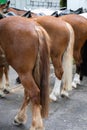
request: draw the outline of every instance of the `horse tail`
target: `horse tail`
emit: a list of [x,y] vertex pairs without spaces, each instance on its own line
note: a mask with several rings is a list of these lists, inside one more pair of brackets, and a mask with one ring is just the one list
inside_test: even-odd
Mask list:
[[[42,117],[46,117],[48,116],[49,104],[49,84],[48,86],[49,80],[49,65],[50,67],[49,62],[49,44],[50,40],[48,35],[46,31],[40,26],[36,26],[35,29],[39,38],[39,52],[37,58],[37,60],[34,72],[34,77],[37,84],[39,84],[38,87],[39,85],[40,93],[40,103],[42,107],[41,109],[41,113]],[[38,74],[39,76],[36,75]],[[38,78],[39,77],[41,78]]]
[[66,51],[64,52],[63,61],[63,65],[64,73],[62,81],[64,85],[65,84],[66,89],[68,90],[72,90],[72,84],[71,86],[72,82],[72,74],[73,60],[73,53],[74,39],[75,39],[74,36],[74,32],[72,26],[68,23],[66,23],[68,29],[70,33],[70,37],[68,45]]

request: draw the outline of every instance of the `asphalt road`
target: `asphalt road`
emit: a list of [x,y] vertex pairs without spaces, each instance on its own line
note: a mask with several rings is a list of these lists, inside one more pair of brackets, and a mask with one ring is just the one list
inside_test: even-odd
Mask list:
[[[46,130],[87,130],[87,78],[84,78],[84,80],[80,86],[78,84],[78,88],[73,90],[70,93],[70,97],[69,99],[63,98],[60,97],[57,102],[50,102],[49,118],[48,116],[48,118],[44,120],[44,123]],[[28,113],[28,119],[25,125],[21,125],[20,127],[16,126],[13,125],[14,116],[15,116],[19,109],[22,103],[23,97],[23,89],[19,84],[19,86],[15,84],[15,79],[17,76],[17,75],[13,69],[10,69],[10,82],[12,90],[10,94],[6,95],[6,98],[0,99],[0,130],[29,130],[31,122],[31,111],[29,106]],[[52,88],[54,81],[53,76],[51,80],[51,88]]]

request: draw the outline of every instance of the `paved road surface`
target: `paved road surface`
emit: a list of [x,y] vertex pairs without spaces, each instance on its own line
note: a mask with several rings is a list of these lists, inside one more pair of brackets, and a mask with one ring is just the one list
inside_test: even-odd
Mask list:
[[[87,87],[86,82],[87,84],[87,79],[85,78],[83,82],[84,85],[78,86],[78,88],[73,90],[70,94],[70,99],[63,98],[59,98],[57,102],[51,102],[50,105],[50,110],[48,119],[44,120],[44,124],[46,128],[46,130],[87,130]],[[21,127],[14,126],[12,122],[13,122],[14,117],[18,111],[21,105],[23,97],[23,88],[19,86],[16,89],[15,80],[14,80],[17,76],[17,75],[11,68],[10,73],[11,79],[10,81],[12,89],[12,90],[11,94],[7,95],[6,98],[2,99],[0,99],[0,130],[29,130],[29,129],[31,122],[31,111],[29,106],[28,113],[28,120],[25,125],[19,126]]]

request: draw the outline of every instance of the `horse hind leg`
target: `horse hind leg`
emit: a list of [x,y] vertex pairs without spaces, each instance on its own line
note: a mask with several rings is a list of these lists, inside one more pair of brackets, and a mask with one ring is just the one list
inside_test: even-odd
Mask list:
[[55,78],[55,82],[54,87],[51,93],[50,92],[50,96],[49,96],[52,101],[57,101],[57,99],[60,95],[60,92],[61,80],[59,80],[56,76]]
[[40,100],[40,91],[35,82],[31,74],[25,74],[20,78],[23,85],[24,87],[25,85],[25,89],[26,91],[24,101],[22,106],[15,118],[14,121],[15,122],[17,123],[15,124],[21,124],[25,122],[26,114],[27,107],[30,100],[31,100],[32,106],[32,124],[30,130],[43,130],[43,123],[41,115],[41,111]]
[[62,79],[62,84],[61,95],[64,96],[69,97],[68,91],[72,90],[72,84],[71,86],[72,82],[72,69],[73,65],[72,67],[73,63],[73,53],[74,39],[74,32],[71,26],[67,23],[67,26],[70,32],[70,38],[68,46],[64,54],[63,59],[63,69],[64,71]]
[[9,85],[10,87],[9,82],[9,66],[5,66],[3,71],[4,75],[4,90],[3,90],[5,94],[6,94],[10,93],[10,89]]
[[5,97],[5,95],[3,91],[4,87],[3,86],[3,67],[0,67],[0,97],[3,97],[1,98]]
[[[61,55],[59,55],[55,57],[55,56],[51,56],[52,59],[52,62],[54,67],[54,71],[56,76],[55,78],[55,84],[54,84],[54,87],[51,93],[50,93],[50,96],[49,96],[51,100],[53,100],[53,101],[57,101],[57,99],[60,96],[60,86],[61,86],[61,79],[62,79],[62,75],[63,75],[63,67],[62,67],[62,61],[61,58],[63,57]],[[57,77],[57,78],[56,77]]]
[[15,117],[14,121],[14,125],[20,125],[25,123],[27,119],[27,117],[26,113],[28,104],[30,100],[28,93],[28,92],[25,88],[24,90],[24,100],[22,106],[19,111],[17,115]]
[[[60,92],[62,96],[64,96],[68,97],[69,96],[68,91],[69,90],[73,89],[72,88],[71,83],[72,85],[72,66],[73,62],[72,64],[73,58],[73,51],[74,37],[74,33],[72,28],[67,22],[67,26],[69,30],[70,34],[70,38],[68,46],[63,56],[63,59],[62,64],[61,62],[61,58],[60,61],[61,64],[63,68],[62,69],[64,71],[62,77],[61,76],[62,80],[62,81],[58,79],[57,79],[58,78],[57,74],[55,75],[57,76],[56,80],[55,81],[54,87],[52,93],[51,91],[50,98],[54,101],[56,101],[58,96],[59,96],[59,94]],[[59,68],[56,67],[58,66],[54,66],[54,68],[57,68],[57,69],[56,70],[57,73],[57,70],[58,69],[61,69]],[[59,63],[59,59],[57,59],[58,61]],[[56,61],[55,63],[57,63]]]

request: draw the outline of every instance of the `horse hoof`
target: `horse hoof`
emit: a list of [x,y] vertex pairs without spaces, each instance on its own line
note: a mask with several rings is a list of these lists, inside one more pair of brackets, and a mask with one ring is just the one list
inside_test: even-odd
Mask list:
[[69,98],[69,96],[68,92],[64,91],[61,92],[61,97],[64,97]]
[[32,126],[30,129],[31,130],[45,130],[44,126],[43,128],[36,128]]
[[52,94],[50,94],[49,98],[53,101],[57,101],[57,99],[56,95]]
[[24,125],[22,123],[17,121],[18,120],[14,120],[13,125],[17,126]]
[[72,82],[72,86],[73,88],[77,88],[77,84],[74,82]]
[[18,76],[16,79],[16,84],[21,84],[20,78]]
[[19,126],[23,124],[23,122],[19,120],[17,116],[16,115],[13,123],[13,124],[17,126]]
[[0,91],[0,96],[1,98],[5,98],[6,95],[5,94],[3,91]]
[[7,89],[5,89],[3,91],[5,94],[9,94],[11,92]]

